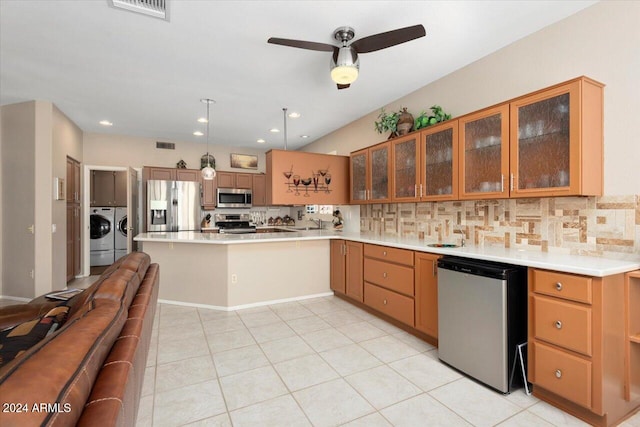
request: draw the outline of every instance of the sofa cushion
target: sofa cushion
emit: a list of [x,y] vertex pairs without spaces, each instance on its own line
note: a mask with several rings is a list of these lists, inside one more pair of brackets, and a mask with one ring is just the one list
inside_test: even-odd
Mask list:
[[70,309],[62,304],[49,310],[45,315],[19,324],[11,328],[0,331],[0,367],[20,356],[27,350],[36,344],[48,335],[54,332],[65,320]]

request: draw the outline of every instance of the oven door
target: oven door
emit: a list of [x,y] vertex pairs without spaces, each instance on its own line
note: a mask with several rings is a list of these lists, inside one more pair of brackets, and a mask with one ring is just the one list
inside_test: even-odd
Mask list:
[[222,208],[249,208],[252,206],[251,201],[251,190],[246,189],[217,188],[217,207]]

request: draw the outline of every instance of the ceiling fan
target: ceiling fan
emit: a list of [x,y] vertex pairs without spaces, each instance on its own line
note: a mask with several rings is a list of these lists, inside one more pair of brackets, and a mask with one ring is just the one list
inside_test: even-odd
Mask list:
[[357,79],[359,70],[359,62],[358,53],[367,53],[383,49],[400,44],[425,36],[426,32],[422,25],[416,25],[373,35],[359,39],[349,44],[355,34],[354,29],[346,26],[337,28],[333,34],[335,39],[341,42],[341,47],[323,43],[270,37],[268,43],[275,44],[311,50],[332,52],[330,66],[332,79],[337,85],[338,89],[346,89]]

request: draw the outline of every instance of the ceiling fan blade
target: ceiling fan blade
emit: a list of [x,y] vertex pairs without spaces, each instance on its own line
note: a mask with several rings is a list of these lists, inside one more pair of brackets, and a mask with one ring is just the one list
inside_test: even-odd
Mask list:
[[337,47],[329,44],[313,42],[297,40],[277,38],[272,37],[267,40],[268,43],[311,50],[333,52]]
[[337,86],[338,90],[345,89],[350,87],[350,84],[337,84]]
[[422,24],[413,26],[402,28],[365,37],[356,41],[351,44],[351,47],[355,48],[358,53],[366,53],[376,51],[413,40],[425,36],[426,32]]

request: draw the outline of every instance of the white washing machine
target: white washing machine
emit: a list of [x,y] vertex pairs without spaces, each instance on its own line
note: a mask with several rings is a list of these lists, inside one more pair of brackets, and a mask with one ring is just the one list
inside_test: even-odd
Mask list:
[[90,217],[90,266],[100,266],[109,265],[114,262],[115,230],[115,209],[110,207],[92,207]]
[[116,207],[115,210],[115,247],[115,260],[127,254],[127,235],[128,231],[127,226],[127,207]]

